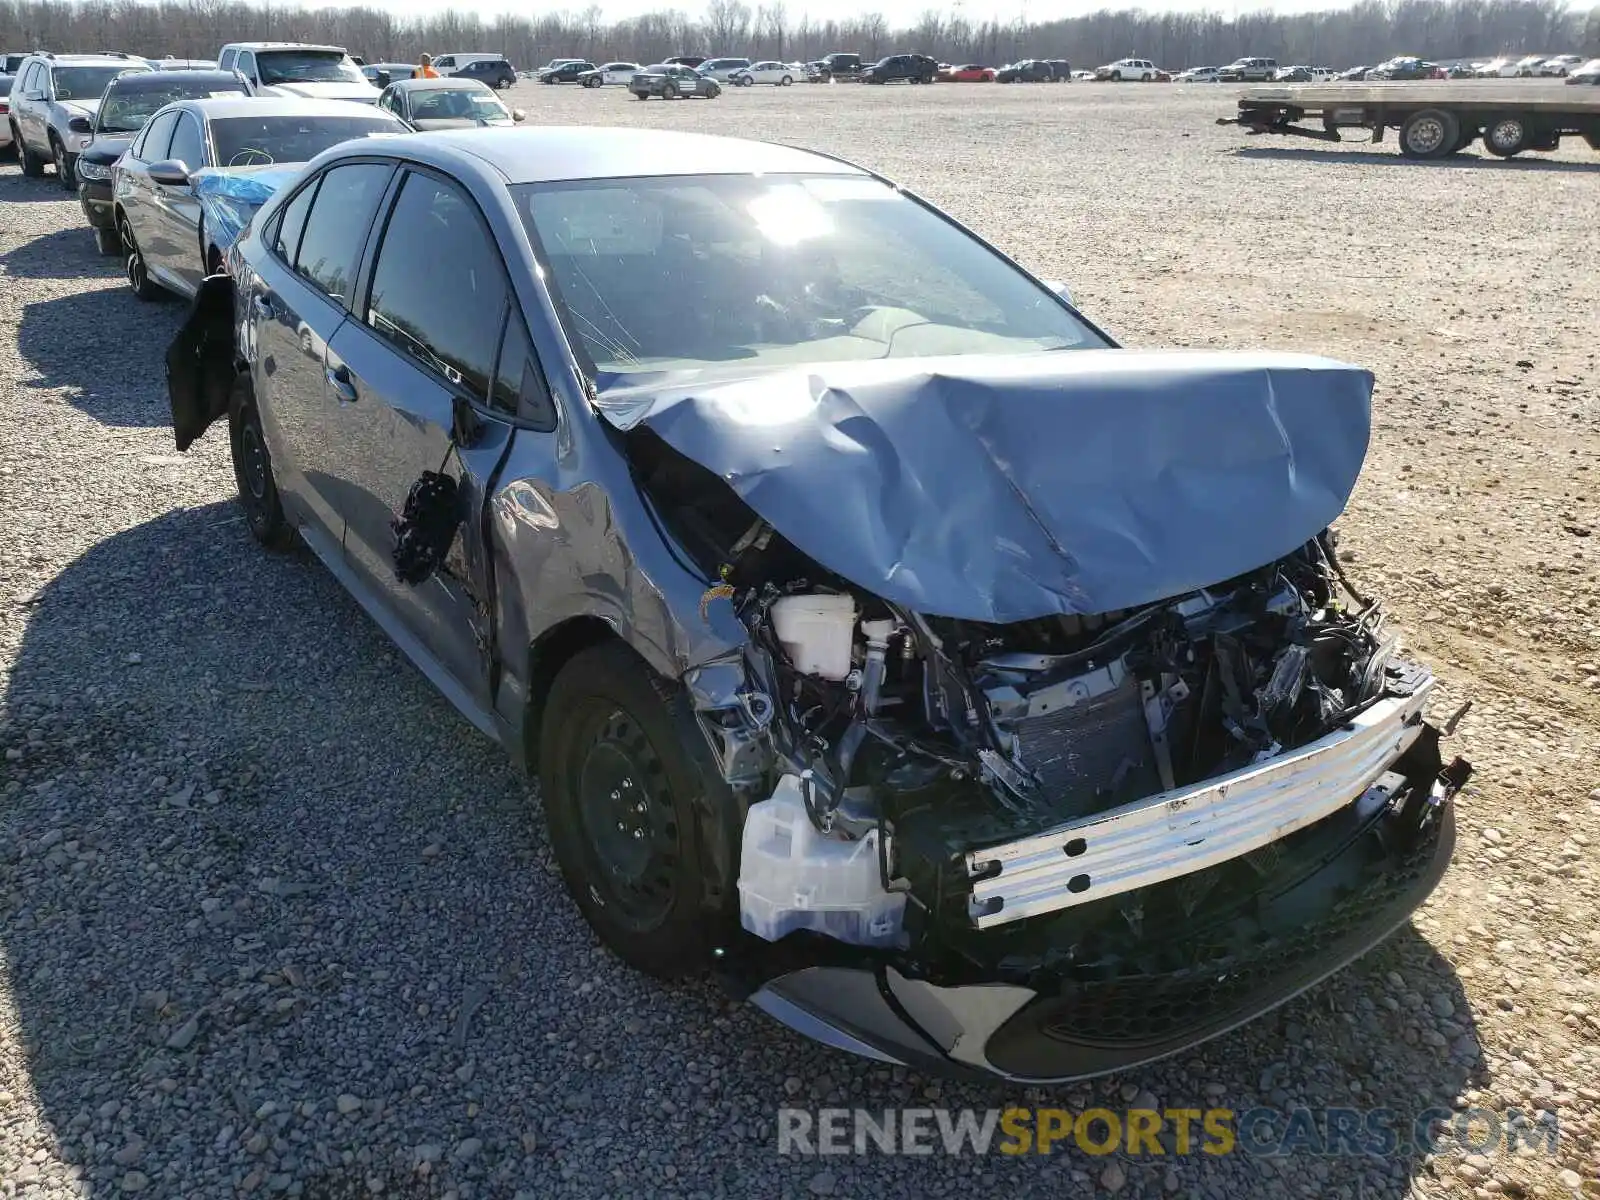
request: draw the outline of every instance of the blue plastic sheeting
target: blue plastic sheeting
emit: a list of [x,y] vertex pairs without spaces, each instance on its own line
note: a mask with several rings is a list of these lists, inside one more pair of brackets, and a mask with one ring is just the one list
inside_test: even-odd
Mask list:
[[728,374],[601,392],[596,402],[604,416],[623,429],[642,423],[681,453],[722,477],[757,513],[812,559],[870,593],[924,614],[1007,623],[1055,614],[1097,614],[1173,597],[1270,563],[1315,537],[1342,512],[1362,466],[1369,438],[1372,375],[1366,370],[1306,355],[1107,350],[1013,356],[855,361],[729,379]]
[[258,209],[282,186],[299,175],[305,164],[283,165],[249,168],[211,168],[197,173],[194,186],[204,217],[209,240],[225,253]]

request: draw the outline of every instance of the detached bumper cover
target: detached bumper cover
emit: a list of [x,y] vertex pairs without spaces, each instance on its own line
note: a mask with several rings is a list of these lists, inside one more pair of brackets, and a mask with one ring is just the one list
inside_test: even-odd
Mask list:
[[1384,698],[1339,730],[1292,752],[1199,784],[1152,796],[1018,841],[971,852],[966,857],[967,870],[974,879],[970,909],[974,924],[981,929],[1058,910],[1189,874],[1248,853],[1317,822],[1344,807],[1370,787],[1421,734],[1423,709],[1435,683],[1432,676],[1420,672],[1410,695]]
[[1337,850],[1316,870],[1287,889],[1261,900],[1249,922],[1236,922],[1225,943],[1214,934],[1199,936],[1192,962],[1176,970],[1077,979],[1068,974],[1049,984],[985,983],[946,987],[908,978],[889,966],[811,966],[768,981],[751,997],[752,1002],[796,1030],[838,1048],[939,1073],[1042,1083],[1079,1079],[1134,1067],[1184,1050],[1254,1019],[1342,968],[1394,932],[1429,895],[1448,866],[1455,839],[1453,808],[1441,783],[1433,816],[1402,850],[1394,814],[1374,824],[1357,803],[1301,835],[1324,839]]

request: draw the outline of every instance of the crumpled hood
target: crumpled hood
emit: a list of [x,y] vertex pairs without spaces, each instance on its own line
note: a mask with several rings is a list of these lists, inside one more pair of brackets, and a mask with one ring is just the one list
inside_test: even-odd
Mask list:
[[645,425],[675,449],[723,478],[762,517],[816,562],[881,598],[927,614],[1003,623],[1056,614],[1095,614],[1166,599],[1264,565],[1304,544],[1340,515],[1356,482],[1368,444],[1373,376],[1363,369],[1308,355],[1112,350],[839,363],[739,378],[610,388],[595,403],[619,429]]
[[296,163],[243,168],[205,168],[194,175],[194,191],[204,213],[204,222],[209,240],[225,253],[254,214],[276,191],[302,172],[306,164]]
[[276,84],[264,89],[265,92],[284,96],[331,100],[350,100],[374,104],[381,93],[377,89],[368,84],[337,82],[308,82]]

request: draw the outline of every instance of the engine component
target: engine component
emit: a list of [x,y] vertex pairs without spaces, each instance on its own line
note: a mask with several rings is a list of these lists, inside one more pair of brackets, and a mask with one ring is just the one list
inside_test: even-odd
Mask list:
[[813,593],[782,597],[771,605],[771,617],[777,637],[795,668],[803,673],[841,682],[850,673],[852,644],[856,618],[855,598],[842,594]]
[[900,942],[906,895],[884,889],[878,838],[884,838],[883,855],[890,853],[889,835],[875,826],[853,841],[821,834],[809,816],[802,789],[808,782],[785,773],[771,797],[751,806],[744,825],[738,886],[742,926],[767,941],[775,941],[798,930],[811,930],[856,946],[893,947]]

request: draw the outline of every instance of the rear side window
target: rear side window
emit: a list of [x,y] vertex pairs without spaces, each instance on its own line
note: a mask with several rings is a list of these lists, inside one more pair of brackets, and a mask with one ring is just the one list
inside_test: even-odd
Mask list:
[[414,360],[480,401],[488,402],[507,297],[506,277],[501,256],[471,201],[453,185],[425,174],[409,173],[390,216],[377,257],[366,323]]
[[226,71],[232,69],[237,53],[234,49],[230,49],[223,52],[219,61],[219,69]]
[[318,184],[314,182],[305,187],[282,208],[272,240],[272,248],[289,266],[293,266],[303,230]]
[[296,270],[336,303],[348,305],[352,297],[356,266],[365,243],[366,233],[393,171],[387,163],[354,163],[331,168],[325,172],[305,223],[295,263]]

